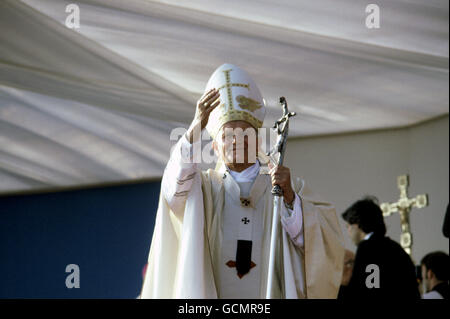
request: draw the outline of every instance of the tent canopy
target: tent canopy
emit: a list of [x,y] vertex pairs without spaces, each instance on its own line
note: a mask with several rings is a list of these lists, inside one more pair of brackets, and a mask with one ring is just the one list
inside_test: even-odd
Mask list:
[[0,192],[157,177],[161,177],[172,144],[169,135],[175,127],[187,127],[194,114],[195,101],[200,97],[211,73],[222,63],[233,63],[247,70],[260,88],[269,108],[264,126],[270,126],[280,114],[278,96],[285,96],[291,109],[299,114],[291,124],[290,136],[307,136],[406,126],[448,113],[448,57],[448,0],[380,0],[380,29],[370,29],[365,26],[367,1],[344,0],[298,1],[219,1],[77,0],[80,11],[80,29],[70,29],[65,26],[67,16],[66,7],[74,1],[48,0],[3,0],[0,6]]

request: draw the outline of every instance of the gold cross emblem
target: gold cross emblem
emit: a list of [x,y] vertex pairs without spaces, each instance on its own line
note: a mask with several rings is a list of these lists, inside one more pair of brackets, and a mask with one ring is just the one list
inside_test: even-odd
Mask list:
[[233,86],[236,87],[244,87],[250,90],[249,85],[250,84],[235,83],[231,83],[230,76],[230,71],[232,71],[232,69],[222,71],[225,73],[226,83],[218,88],[218,90],[220,90],[224,88],[227,88],[227,95],[229,103],[229,106],[232,110],[233,106],[233,102],[231,89]]
[[251,202],[250,199],[246,198],[242,198],[240,199],[241,201],[241,206],[247,207],[250,206]]
[[422,208],[428,205],[428,199],[427,194],[422,194],[417,196],[413,198],[408,198],[408,194],[407,189],[409,185],[409,179],[408,175],[402,175],[397,178],[397,182],[400,193],[400,197],[398,201],[393,203],[383,203],[379,206],[383,212],[383,216],[387,217],[388,216],[395,212],[399,213],[401,221],[401,231],[400,244],[409,255],[411,255],[412,243],[412,235],[410,231],[410,226],[409,215],[412,208]]

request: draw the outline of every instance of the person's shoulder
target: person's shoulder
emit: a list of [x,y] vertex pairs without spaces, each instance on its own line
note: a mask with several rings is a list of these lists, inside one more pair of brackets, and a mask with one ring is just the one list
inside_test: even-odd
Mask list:
[[377,246],[381,245],[387,247],[395,247],[393,248],[401,247],[400,245],[389,237],[385,235],[375,233],[368,239],[363,241],[362,243],[364,243],[367,245],[377,245]]
[[415,266],[410,256],[399,243],[386,236],[385,243],[384,247],[385,246],[384,250],[386,251],[386,255],[389,256],[398,263],[402,265],[404,266],[402,267],[410,267],[411,269]]
[[389,237],[387,236],[385,236],[385,245],[389,246],[390,249],[403,255],[407,255],[407,254],[403,248],[402,248],[400,244]]
[[373,255],[373,252],[376,251],[377,242],[376,244],[374,241],[364,240],[358,244],[355,255],[360,259],[363,258],[364,260],[364,256]]
[[391,244],[388,242],[390,241],[386,241],[386,237],[379,235],[374,234],[369,239],[361,241],[358,245],[357,251],[361,254],[361,252],[367,252],[371,254],[372,254],[379,251],[386,251],[386,246]]
[[214,169],[208,168],[210,169],[199,171],[201,172],[202,182],[205,186],[207,184],[213,186],[211,187],[216,188],[220,189],[223,185],[223,179],[224,173],[222,173]]
[[301,199],[310,203],[317,206],[321,206],[333,208],[335,207],[329,202],[323,199],[321,195],[317,192],[313,191],[305,181],[304,179],[298,177],[294,177],[293,179],[292,177],[292,185],[295,192],[299,195]]
[[378,236],[374,236],[368,240],[366,241],[368,245],[375,246],[376,246],[383,250],[387,254],[402,256],[403,255],[407,255],[406,253],[399,243],[393,240],[389,237],[384,235],[383,236],[379,235]]
[[375,241],[371,240],[364,240],[360,242],[357,247],[357,253],[363,251],[369,250],[373,247],[378,245],[377,244]]

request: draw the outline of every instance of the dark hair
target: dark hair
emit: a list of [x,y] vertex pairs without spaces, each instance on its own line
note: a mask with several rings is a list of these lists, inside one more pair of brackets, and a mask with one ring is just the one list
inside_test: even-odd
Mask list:
[[372,196],[368,196],[356,202],[349,207],[342,215],[343,219],[350,224],[357,224],[360,229],[366,233],[370,233],[373,232],[377,234],[386,235],[386,228],[383,217],[383,214],[378,204],[378,200]]
[[441,251],[440,251],[430,253],[423,257],[421,261],[421,265],[424,265],[427,270],[431,270],[434,274],[438,280],[447,281],[449,280],[449,255]]

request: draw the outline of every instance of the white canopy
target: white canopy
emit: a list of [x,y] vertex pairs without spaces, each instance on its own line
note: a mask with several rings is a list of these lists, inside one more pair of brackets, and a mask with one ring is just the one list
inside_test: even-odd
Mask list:
[[[73,1],[51,0],[1,0],[0,5],[0,192],[156,177],[161,176],[169,155],[171,130],[176,127],[187,127],[194,114],[195,101],[200,97],[210,75],[220,65],[227,62],[243,67],[257,83],[268,105],[265,126],[270,126],[282,113],[277,103],[279,96],[285,96],[291,109],[300,113],[291,124],[290,136],[305,136],[405,126],[448,113],[449,51],[448,0],[380,0],[380,29],[370,29],[365,26],[367,1],[344,0],[298,1],[291,0],[269,1],[217,1],[81,0]],[[76,3],[80,9],[80,29],[70,29],[65,26],[67,4]]]

